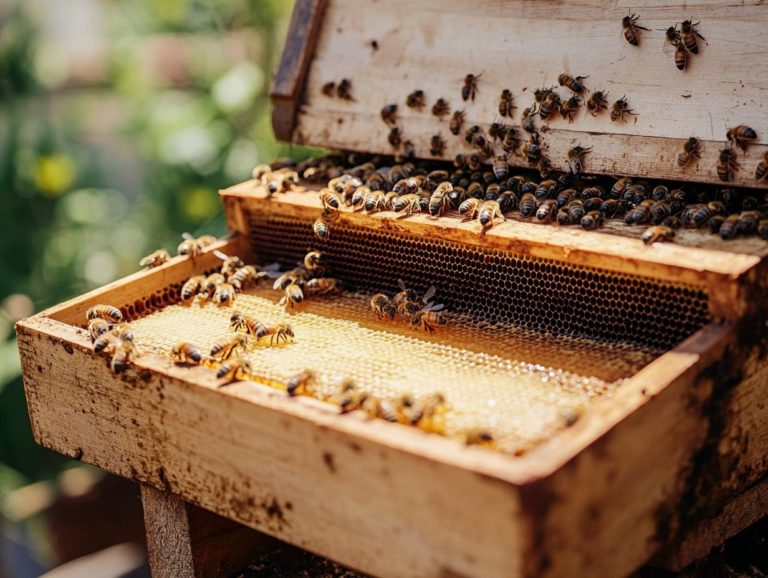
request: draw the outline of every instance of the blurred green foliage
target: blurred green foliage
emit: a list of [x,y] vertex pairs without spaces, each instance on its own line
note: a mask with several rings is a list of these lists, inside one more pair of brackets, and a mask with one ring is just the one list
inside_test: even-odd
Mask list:
[[103,70],[91,79],[70,78],[74,63],[66,61],[65,52],[42,33],[41,17],[22,3],[5,12],[0,8],[0,319],[0,481],[15,485],[54,476],[66,463],[63,459],[34,445],[29,428],[12,325],[22,317],[138,269],[139,257],[161,246],[174,251],[181,232],[226,234],[225,225],[217,194],[218,189],[248,178],[253,165],[281,156],[305,157],[309,152],[275,143],[269,120],[268,85],[293,2],[284,0],[145,0],[130,2],[94,1],[103,17]]

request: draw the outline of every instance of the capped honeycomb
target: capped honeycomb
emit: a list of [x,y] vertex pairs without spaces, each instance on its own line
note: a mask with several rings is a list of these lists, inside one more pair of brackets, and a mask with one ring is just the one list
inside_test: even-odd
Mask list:
[[703,287],[658,281],[504,251],[500,249],[471,246],[444,240],[370,229],[346,223],[334,223],[329,239],[321,240],[313,236],[311,222],[291,216],[253,212],[249,217],[252,248],[258,259],[264,263],[276,261],[292,268],[309,249],[322,251],[333,276],[340,278],[348,289],[393,294],[398,291],[397,280],[402,278],[408,287],[424,290],[432,284],[438,288],[437,301],[444,303],[448,310],[466,314],[475,319],[492,324],[508,324],[545,334],[566,335],[618,342],[628,339],[638,345],[660,350],[669,349],[709,322],[708,297]]
[[[167,356],[175,342],[188,340],[207,352],[213,344],[230,336],[229,317],[235,309],[269,324],[290,323],[296,335],[295,342],[278,347],[258,346],[243,355],[252,363],[255,375],[271,382],[282,382],[307,368],[317,373],[319,398],[332,394],[340,381],[351,377],[360,387],[377,396],[394,399],[407,392],[418,398],[437,392],[443,393],[451,406],[446,415],[446,436],[460,436],[467,430],[482,428],[492,432],[500,449],[518,454],[566,427],[591,404],[609,397],[626,377],[650,361],[658,352],[622,344],[618,346],[582,339],[536,335],[533,331],[508,325],[503,327],[480,324],[463,315],[452,316],[448,326],[439,327],[433,336],[418,332],[399,321],[379,321],[369,308],[367,295],[348,293],[309,300],[301,310],[290,313],[276,303],[280,294],[264,286],[240,294],[232,307],[220,307],[212,304],[170,305],[130,322],[138,349]],[[543,360],[564,362],[557,365],[542,364]]]

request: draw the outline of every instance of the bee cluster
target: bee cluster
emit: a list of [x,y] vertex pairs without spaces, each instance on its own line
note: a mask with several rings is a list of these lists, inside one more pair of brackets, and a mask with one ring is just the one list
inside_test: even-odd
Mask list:
[[387,319],[394,320],[396,316],[405,320],[411,327],[420,328],[429,333],[434,333],[434,325],[443,325],[447,323],[443,310],[445,305],[432,302],[436,289],[433,285],[420,297],[415,290],[407,288],[400,278],[398,284],[401,290],[391,298],[381,292],[372,296],[370,303],[372,309],[379,319]]
[[[706,228],[725,239],[756,234],[768,240],[768,200],[762,195],[730,188],[685,185],[675,187],[627,177],[612,180],[567,173],[542,179],[534,173],[511,174],[509,166],[496,162],[492,167],[475,166],[473,170],[457,162],[451,170],[440,162],[411,161],[400,164],[390,157],[368,156],[352,153],[314,158],[299,164],[295,169],[305,180],[317,183],[329,179],[319,193],[324,213],[314,225],[316,235],[324,240],[330,233],[329,226],[342,210],[373,212],[393,211],[405,217],[421,212],[440,219],[455,210],[463,220],[475,219],[483,230],[512,216],[565,226],[574,225],[587,229],[598,229],[609,219],[622,220],[625,224],[649,226],[642,239],[647,243],[672,239],[679,228]],[[730,138],[739,146],[738,130]],[[574,163],[587,151],[582,150],[573,158]]]
[[133,335],[129,328],[123,323],[123,315],[119,309],[111,305],[99,304],[88,309],[86,314],[87,322],[87,330],[92,342],[93,351],[98,354],[111,356],[110,367],[114,373],[122,373],[138,354]]
[[297,267],[279,275],[273,285],[273,289],[283,291],[283,296],[278,303],[290,310],[302,303],[308,297],[315,297],[329,295],[339,292],[342,288],[341,280],[326,276],[327,271],[322,254],[316,251],[311,251],[305,255],[304,259]]

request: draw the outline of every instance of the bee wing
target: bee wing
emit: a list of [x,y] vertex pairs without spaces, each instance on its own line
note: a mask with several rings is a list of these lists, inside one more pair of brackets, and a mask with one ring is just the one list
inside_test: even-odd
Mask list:
[[423,296],[422,299],[424,303],[428,303],[433,296],[435,295],[436,291],[436,287],[434,286],[430,286]]
[[280,264],[275,262],[260,268],[259,275],[264,276],[275,279],[281,276],[280,270],[281,266]]
[[444,309],[444,304],[438,304],[433,302],[429,302],[431,303],[428,303],[420,310],[421,312],[440,311]]
[[402,279],[398,279],[398,285],[402,291],[406,291],[407,289],[403,280]]
[[229,257],[225,254],[218,250],[214,250],[213,252],[219,259],[224,260],[228,259]]
[[273,285],[273,289],[275,290],[279,290],[283,280],[283,276],[281,273],[280,277],[279,275]]
[[183,240],[194,240],[195,238],[194,236],[187,232],[183,232],[181,236]]

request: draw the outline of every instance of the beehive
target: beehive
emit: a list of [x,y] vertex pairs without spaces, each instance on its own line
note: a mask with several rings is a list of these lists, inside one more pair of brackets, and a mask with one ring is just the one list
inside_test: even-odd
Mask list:
[[[250,352],[258,379],[219,388],[210,368],[173,366],[166,352],[182,336],[207,345],[227,331],[228,308],[177,304],[181,282],[221,263],[211,251],[134,275],[25,320],[18,328],[28,405],[36,437],[42,444],[116,473],[173,492],[195,504],[371,574],[386,576],[623,576],[655,554],[678,566],[765,513],[768,438],[764,355],[766,243],[756,238],[725,242],[699,230],[681,231],[676,243],[646,247],[637,239],[642,229],[616,226],[600,233],[513,220],[483,233],[453,214],[437,219],[343,211],[327,241],[313,239],[310,226],[322,210],[310,184],[272,197],[255,181],[248,181],[222,192],[232,239],[211,248],[246,259],[292,266],[309,248],[321,250],[347,290],[342,296],[314,299],[293,316],[275,304],[280,295],[262,286],[240,296],[235,306],[274,322],[290,318],[298,339],[285,347]],[[746,122],[768,135],[767,111],[757,95],[768,74],[751,45],[765,43],[765,13],[756,5],[646,6],[638,10],[647,28],[661,28],[689,16],[701,21],[708,43],[683,76],[662,50],[662,34],[645,33],[639,48],[623,43],[620,22],[628,9],[599,3],[491,2],[392,3],[299,0],[273,91],[275,130],[286,140],[381,154],[392,153],[378,110],[417,88],[458,105],[463,74],[483,72],[477,102],[467,106],[467,123],[489,124],[500,87],[509,83],[521,109],[533,88],[555,80],[566,54],[575,73],[590,75],[590,84],[626,92],[640,115],[636,124],[614,125],[607,118],[552,122],[544,137],[555,165],[575,143],[593,147],[589,172],[714,183],[714,156],[726,126]],[[336,407],[312,398],[288,398],[278,384],[308,366],[318,371],[323,389],[349,374],[384,396],[444,390],[453,406],[446,437],[357,415],[338,415]],[[400,324],[378,321],[365,304],[373,291],[396,292],[398,278],[421,290],[433,283],[455,319],[431,337]],[[85,310],[96,302],[118,305],[129,318],[142,354],[127,372],[116,377],[92,351],[83,327]],[[448,128],[433,117],[402,109],[403,125],[421,157],[428,157],[429,134]],[[680,173],[672,167],[682,139],[697,133],[706,141],[702,162]],[[465,446],[454,434],[473,426],[494,427],[500,441],[498,450]],[[323,98],[321,85],[350,77],[354,101]],[[735,184],[760,188],[745,169]],[[763,140],[749,150],[755,163],[766,148]],[[576,423],[563,418],[563,409],[582,414]],[[450,140],[445,159],[464,149]]]

